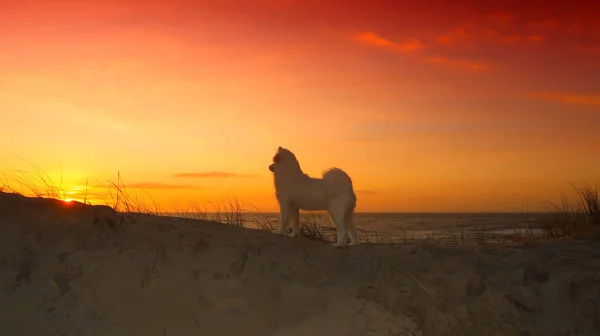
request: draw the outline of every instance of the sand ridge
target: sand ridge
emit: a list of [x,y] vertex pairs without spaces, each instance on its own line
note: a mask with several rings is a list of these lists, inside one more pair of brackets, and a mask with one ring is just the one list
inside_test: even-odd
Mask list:
[[466,247],[433,244],[403,245],[367,244],[341,249],[303,238],[292,239],[261,231],[203,221],[129,214],[124,216],[107,207],[87,206],[74,202],[67,205],[60,201],[0,194],[0,330],[7,335],[397,335],[598,335],[600,330],[600,244],[592,242],[564,242],[530,246],[493,248],[484,246]]

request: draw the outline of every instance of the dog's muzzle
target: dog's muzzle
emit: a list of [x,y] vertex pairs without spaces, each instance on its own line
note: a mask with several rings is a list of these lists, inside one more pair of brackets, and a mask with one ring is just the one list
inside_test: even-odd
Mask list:
[[269,166],[269,170],[272,172],[274,172],[274,164],[272,164]]

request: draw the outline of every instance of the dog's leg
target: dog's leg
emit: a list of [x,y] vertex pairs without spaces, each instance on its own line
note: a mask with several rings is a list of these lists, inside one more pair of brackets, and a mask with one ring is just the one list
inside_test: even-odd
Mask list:
[[358,245],[359,243],[357,235],[357,227],[355,226],[352,213],[346,215],[345,224],[347,233],[350,239],[350,241],[349,245],[353,246],[354,245]]
[[290,206],[287,204],[280,204],[280,221],[279,228],[275,230],[272,231],[273,233],[281,235],[286,233],[289,224],[290,214]]
[[290,219],[291,223],[292,231],[288,236],[294,238],[298,236],[300,232],[299,217],[299,209],[291,209],[290,212]]
[[332,244],[332,246],[337,247],[343,247],[346,243],[346,236],[345,217],[345,213],[343,203],[338,199],[333,201],[328,210],[333,221],[336,226],[337,230],[337,239],[336,243]]

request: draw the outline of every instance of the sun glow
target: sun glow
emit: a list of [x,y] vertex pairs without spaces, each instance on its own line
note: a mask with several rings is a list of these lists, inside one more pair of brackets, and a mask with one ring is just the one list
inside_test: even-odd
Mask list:
[[84,187],[80,186],[76,186],[69,189],[63,190],[62,195],[62,199],[63,201],[68,203],[69,202],[76,201],[84,203],[87,202],[87,191]]

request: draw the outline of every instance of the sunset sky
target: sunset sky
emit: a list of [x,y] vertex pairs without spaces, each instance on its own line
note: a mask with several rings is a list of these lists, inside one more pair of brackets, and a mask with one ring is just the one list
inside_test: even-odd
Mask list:
[[234,195],[244,202],[269,212],[277,209],[269,165],[278,145],[296,153],[305,172],[317,177],[325,167],[339,166],[351,174],[359,200],[356,211],[538,211],[574,183],[600,181],[600,14],[600,1],[472,1],[338,0],[104,1],[0,0],[0,167],[7,182],[20,170],[34,170],[27,161],[38,166],[75,199],[81,199],[77,192],[88,181],[89,195],[100,195],[99,185],[115,178],[118,170],[129,189],[142,188],[167,209],[174,203],[216,201]]

